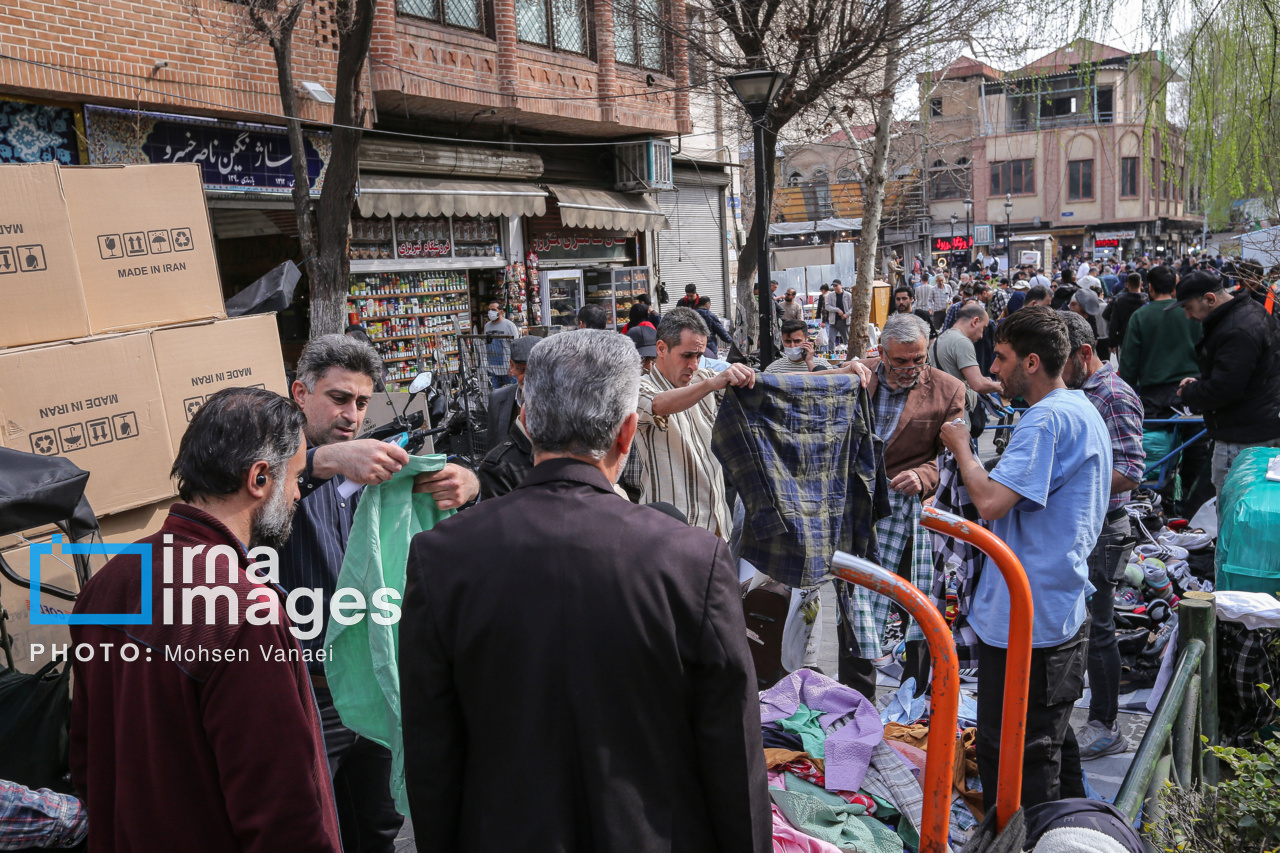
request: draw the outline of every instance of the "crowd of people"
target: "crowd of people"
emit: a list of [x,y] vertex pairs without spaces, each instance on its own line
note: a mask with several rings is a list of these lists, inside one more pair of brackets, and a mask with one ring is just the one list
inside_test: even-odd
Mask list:
[[[694,286],[663,314],[638,300],[619,335],[594,305],[581,309],[578,330],[510,342],[510,374],[491,383],[488,454],[475,472],[454,463],[415,477],[413,488],[453,514],[411,542],[397,652],[408,803],[420,850],[567,850],[767,851],[773,847],[756,670],[741,607],[744,563],[791,589],[828,582],[831,543],[875,558],[928,594],[935,588],[934,542],[918,522],[945,478],[959,479],[977,513],[1023,563],[1035,605],[1022,803],[1085,796],[1080,761],[1128,748],[1117,726],[1120,669],[1111,603],[1133,542],[1126,505],[1144,478],[1143,419],[1187,410],[1203,415],[1213,451],[1184,453],[1185,506],[1221,487],[1234,459],[1245,446],[1280,446],[1280,347],[1270,290],[1258,269],[1182,263],[1016,270],[1010,280],[986,271],[934,272],[898,287],[874,358],[829,362],[818,353],[793,290],[778,300],[780,356],[760,366],[720,359],[713,344],[733,341]],[[391,851],[404,819],[391,794],[392,750],[345,727],[326,680],[323,631],[299,641],[285,626],[238,619],[265,589],[276,610],[290,589],[322,590],[314,605],[327,622],[361,494],[393,479],[411,460],[398,445],[357,438],[382,367],[369,344],[337,334],[313,339],[302,352],[290,399],[259,389],[228,389],[211,396],[189,424],[172,469],[182,498],[154,537],[152,564],[124,554],[93,575],[76,605],[76,613],[140,613],[139,574],[181,590],[199,587],[217,554],[233,563],[233,593],[207,625],[169,624],[158,614],[150,626],[72,625],[74,643],[101,646],[127,638],[151,649],[200,645],[217,653],[195,666],[155,657],[75,660],[71,752],[73,780],[87,807],[90,850]],[[1009,634],[1009,593],[999,572],[983,572],[972,591],[969,622],[977,638],[977,763],[986,807],[995,801]],[[892,602],[864,588],[836,581],[838,681],[872,702]],[[1024,407],[998,460],[983,459],[976,439],[994,398]],[[839,281],[822,295],[819,320],[848,341],[852,296]],[[929,690],[928,652],[917,626],[909,626],[904,677]],[[268,585],[245,570],[259,545],[279,550],[278,580]],[[161,545],[205,546],[181,578],[165,571]],[[1089,677],[1089,724],[1075,732],[1068,719]]]

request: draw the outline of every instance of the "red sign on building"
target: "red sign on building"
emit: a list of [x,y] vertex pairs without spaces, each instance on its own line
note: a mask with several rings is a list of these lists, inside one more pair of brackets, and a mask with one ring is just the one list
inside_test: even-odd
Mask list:
[[973,243],[971,238],[966,236],[956,236],[945,238],[934,238],[932,242],[933,252],[947,252],[966,251],[972,248]]

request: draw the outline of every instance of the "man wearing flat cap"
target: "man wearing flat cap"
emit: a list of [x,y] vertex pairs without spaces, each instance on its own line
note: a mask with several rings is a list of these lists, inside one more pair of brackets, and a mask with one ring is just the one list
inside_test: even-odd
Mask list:
[[493,391],[490,395],[486,435],[486,448],[492,448],[506,437],[511,426],[518,416],[519,408],[516,402],[519,389],[523,385],[525,368],[529,355],[533,348],[542,338],[534,336],[517,337],[511,342],[509,375],[515,380],[514,384],[504,386]]
[[[523,403],[525,368],[531,352],[543,339],[535,336],[524,336],[513,341],[511,351],[511,373],[517,384],[494,391],[490,398],[488,451],[477,468],[481,497],[486,499],[504,495],[518,486],[533,466],[532,446],[527,433],[519,418],[519,413]],[[503,425],[507,428],[504,432],[495,436],[494,429]]]

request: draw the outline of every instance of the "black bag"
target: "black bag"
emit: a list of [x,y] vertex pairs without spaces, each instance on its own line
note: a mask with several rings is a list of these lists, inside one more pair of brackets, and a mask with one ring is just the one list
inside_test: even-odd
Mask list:
[[781,663],[783,634],[790,605],[790,590],[783,584],[771,580],[746,593],[743,598],[743,606],[748,635],[748,643],[754,662],[759,688],[763,690],[771,687],[788,674]]
[[69,663],[64,661],[61,673],[56,668],[58,662],[52,661],[33,674],[0,670],[0,778],[18,783],[33,789],[46,788],[64,793],[72,793],[69,778],[68,729],[70,716]]

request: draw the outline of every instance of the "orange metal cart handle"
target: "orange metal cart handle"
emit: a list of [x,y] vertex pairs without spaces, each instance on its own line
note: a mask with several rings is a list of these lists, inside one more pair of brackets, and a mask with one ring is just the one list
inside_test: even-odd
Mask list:
[[958,661],[950,629],[932,602],[907,580],[867,560],[837,551],[832,562],[832,571],[838,577],[891,598],[899,604],[920,624],[929,647],[933,669],[930,725],[923,792],[924,796],[919,853],[943,853],[947,851],[960,690]]
[[998,831],[1002,831],[1020,806],[1029,686],[1034,609],[1028,579],[1020,562],[1004,541],[982,526],[952,514],[925,506],[921,522],[926,529],[964,541],[985,553],[1002,573],[1010,594],[1010,626],[1007,652],[997,795],[996,802]]

